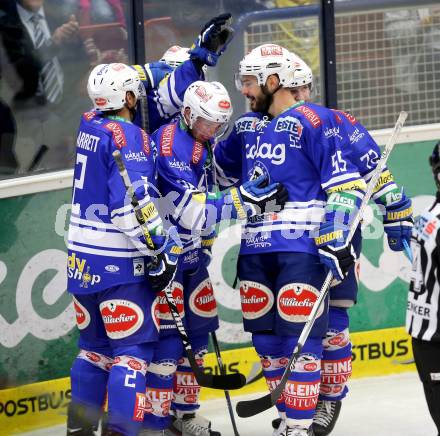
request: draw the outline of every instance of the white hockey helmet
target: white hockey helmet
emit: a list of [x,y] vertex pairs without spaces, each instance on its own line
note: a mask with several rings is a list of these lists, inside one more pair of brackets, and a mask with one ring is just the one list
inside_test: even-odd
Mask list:
[[219,82],[196,81],[191,84],[185,92],[181,111],[183,115],[186,107],[190,107],[190,114],[189,127],[192,128],[195,120],[199,117],[212,122],[225,124],[229,122],[233,112],[231,100],[226,88]]
[[291,51],[293,57],[294,71],[294,76],[292,82],[292,87],[297,87],[309,84],[313,85],[313,74],[311,69],[307,63],[301,58],[297,55]]
[[163,62],[170,66],[170,67],[175,68],[190,58],[189,52],[189,47],[182,47],[175,45],[167,49],[167,50],[162,56],[159,62]]
[[88,94],[93,103],[94,109],[103,111],[116,110],[121,109],[124,105],[126,101],[126,92],[132,91],[138,100],[142,93],[142,84],[136,71],[127,65],[120,63],[112,63],[110,64],[101,64],[94,67],[89,77],[87,87]]
[[288,88],[298,87],[312,82],[313,79],[311,71],[305,62],[295,54],[276,44],[264,44],[255,48],[240,61],[238,75],[236,78],[237,89],[241,90],[241,76],[250,75],[256,77],[259,86],[265,85],[268,77],[273,74],[277,74],[279,78],[281,86]]

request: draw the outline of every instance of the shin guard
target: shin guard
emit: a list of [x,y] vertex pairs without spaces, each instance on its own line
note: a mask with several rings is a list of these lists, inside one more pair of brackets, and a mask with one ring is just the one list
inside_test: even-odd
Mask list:
[[352,373],[351,360],[351,345],[348,328],[349,322],[347,309],[338,307],[330,307],[329,314],[329,325],[327,333],[323,343],[323,352],[320,393],[320,399],[324,400],[335,401],[343,399],[346,395],[348,391],[346,384]]

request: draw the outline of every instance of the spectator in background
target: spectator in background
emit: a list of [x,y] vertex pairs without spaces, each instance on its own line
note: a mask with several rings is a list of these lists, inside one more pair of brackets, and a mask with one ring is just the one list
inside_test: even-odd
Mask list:
[[[61,22],[53,15],[50,8],[44,9],[44,0],[19,0],[10,2],[0,10],[0,32],[7,60],[15,73],[15,77],[9,77],[9,85],[15,91],[10,105],[16,119],[20,147],[16,151],[21,167],[27,167],[32,157],[44,143],[50,148],[43,166],[50,169],[63,168],[71,164],[73,156],[73,138],[68,135],[74,131],[74,125],[70,125],[69,120],[75,120],[74,114],[81,109],[73,103],[78,101],[76,94],[76,84],[79,77],[88,71],[89,65],[83,45],[79,37],[79,26],[75,16],[71,15],[67,21]],[[59,114],[63,114],[62,122]]]
[[[126,24],[123,6],[121,0],[64,0],[61,2],[57,0],[47,0],[49,4],[58,9],[61,16],[65,19],[73,14],[77,17],[80,28],[79,31],[91,63],[91,68],[102,63],[128,63],[127,46],[128,46]],[[99,25],[104,25],[107,24],[120,24],[112,28],[102,27],[100,30]]]

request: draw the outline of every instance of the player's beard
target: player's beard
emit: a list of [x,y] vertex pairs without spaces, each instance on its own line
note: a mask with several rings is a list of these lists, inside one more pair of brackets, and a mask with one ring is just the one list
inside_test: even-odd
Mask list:
[[251,103],[250,103],[252,111],[256,112],[260,112],[267,113],[267,112],[269,108],[272,103],[273,98],[271,94],[270,95],[265,88],[267,87],[263,86],[261,87],[262,93],[252,99],[251,98]]

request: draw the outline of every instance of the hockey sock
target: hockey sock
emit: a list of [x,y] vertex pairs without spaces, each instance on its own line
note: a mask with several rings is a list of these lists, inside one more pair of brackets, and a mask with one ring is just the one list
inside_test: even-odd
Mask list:
[[71,370],[71,384],[72,402],[81,405],[86,406],[83,413],[82,420],[86,423],[97,426],[105,400],[107,389],[107,382],[109,373],[113,360],[105,355],[96,352],[81,350],[73,363]]
[[145,389],[146,383],[145,376],[148,364],[152,357],[154,344],[146,344],[140,345],[135,345],[118,348],[114,350],[115,353],[114,364],[111,369],[108,384],[108,410],[109,414],[108,427],[127,436],[136,435],[142,424],[147,406],[145,394]]
[[[289,376],[283,394],[285,406],[286,418],[286,424],[290,427],[298,426],[305,428],[309,428],[312,424],[319,393],[322,346],[322,338],[311,337],[306,342],[301,353],[295,363],[295,369]],[[297,337],[289,337],[287,341],[288,349],[292,352],[297,342]]]
[[[188,359],[184,356],[179,362],[174,382],[174,387],[173,408],[175,411],[177,417],[180,418],[186,413],[194,412],[200,407],[199,403],[200,387],[190,366]],[[195,336],[190,338],[191,345],[194,351],[198,365],[203,368],[203,362],[204,356],[207,352],[208,348],[208,333],[199,336]]]
[[321,378],[320,394],[319,398],[323,400],[335,401],[342,400],[346,395],[348,391],[346,384],[352,373],[351,362],[351,345],[348,328],[349,324],[347,309],[345,308],[334,307],[330,306],[329,311],[329,324],[325,339],[323,341],[323,352]]
[[173,382],[178,360],[180,359],[183,351],[183,346],[180,337],[174,335],[170,336],[162,337],[156,345],[154,351],[152,363],[149,366],[147,375],[146,396],[149,411],[144,416],[144,428],[159,430],[166,429],[170,423],[169,412],[173,394]]
[[[283,342],[281,338],[272,334],[260,333],[253,333],[252,340],[254,346],[260,358],[263,374],[266,380],[267,385],[270,391],[272,391],[279,384],[290,356],[288,354],[287,350],[283,349]],[[280,397],[277,402],[276,406],[282,419],[284,416],[285,406],[283,397]]]

